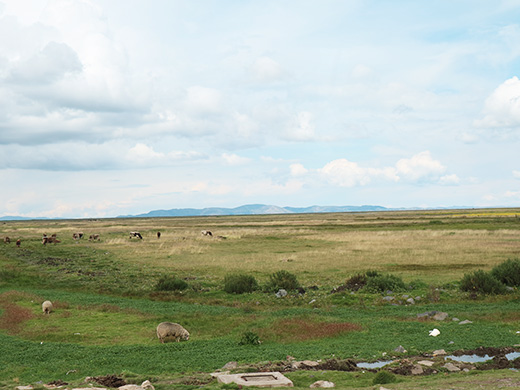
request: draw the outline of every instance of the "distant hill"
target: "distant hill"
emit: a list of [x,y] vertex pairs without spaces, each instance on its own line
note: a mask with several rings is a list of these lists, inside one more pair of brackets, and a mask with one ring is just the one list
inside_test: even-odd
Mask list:
[[362,206],[313,206],[301,208],[293,207],[282,207],[271,205],[255,204],[245,205],[234,208],[215,208],[217,207],[199,209],[187,208],[182,209],[154,210],[144,214],[120,216],[117,218],[137,218],[187,216],[203,216],[238,215],[252,215],[275,214],[319,213],[340,212],[384,211],[391,210],[381,206],[364,205]]

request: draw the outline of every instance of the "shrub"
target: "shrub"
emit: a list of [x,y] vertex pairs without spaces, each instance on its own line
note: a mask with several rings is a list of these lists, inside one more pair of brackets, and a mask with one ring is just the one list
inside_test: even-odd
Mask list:
[[181,291],[186,289],[190,286],[188,284],[185,280],[172,276],[164,276],[160,278],[155,287],[155,291]]
[[352,291],[357,291],[365,286],[367,282],[367,278],[366,274],[357,274],[348,279],[344,287]]
[[248,331],[243,334],[241,341],[240,340],[239,345],[260,345],[261,343],[258,334],[255,333],[251,331]]
[[373,380],[373,385],[380,384],[385,384],[392,383],[396,382],[397,379],[395,375],[387,371],[381,370],[376,375]]
[[281,270],[271,275],[266,288],[269,291],[275,292],[281,289],[290,290],[296,290],[301,287],[295,275],[285,270]]
[[511,287],[516,286],[520,286],[520,259],[516,258],[517,259],[510,259],[498,265],[491,270],[491,274],[497,279],[504,284]]
[[505,285],[503,284],[496,278],[490,273],[487,273],[482,270],[478,270],[471,274],[465,274],[461,281],[460,286],[461,290],[475,293],[488,294],[498,294],[505,293],[506,289]]
[[367,282],[365,288],[367,291],[374,292],[396,291],[401,291],[406,289],[406,285],[401,278],[394,275],[388,274],[378,274],[372,277],[368,277]]
[[246,293],[250,293],[258,289],[258,284],[256,280],[253,276],[242,274],[233,274],[227,275],[224,279],[224,291],[228,293],[241,294]]

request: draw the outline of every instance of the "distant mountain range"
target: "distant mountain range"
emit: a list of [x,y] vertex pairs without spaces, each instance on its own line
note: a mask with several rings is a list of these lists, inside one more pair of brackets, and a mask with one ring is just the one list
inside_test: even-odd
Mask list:
[[[397,210],[425,210],[425,208],[388,208],[381,206],[372,205],[352,206],[321,206],[299,207],[281,207],[273,205],[254,204],[240,206],[235,208],[222,208],[216,207],[197,209],[193,208],[189,208],[162,210],[154,210],[147,213],[135,215],[125,215],[117,216],[117,218],[141,218],[164,217],[212,216],[237,215],[255,215],[278,214],[317,213],[352,212],[386,211]],[[33,220],[37,219],[42,220],[51,219],[53,218],[37,218],[13,216],[0,217],[0,221]],[[433,209],[453,209],[458,208],[463,209],[472,207],[443,207]],[[55,218],[58,219],[75,219],[73,218]]]
[[293,207],[281,207],[273,205],[255,204],[245,205],[234,208],[217,208],[217,207],[198,209],[189,208],[164,210],[155,210],[144,214],[120,216],[117,218],[137,218],[188,216],[212,216],[235,215],[252,215],[275,214],[315,213],[344,212],[379,211],[391,210],[384,207],[367,205],[359,206],[313,206],[301,208]]

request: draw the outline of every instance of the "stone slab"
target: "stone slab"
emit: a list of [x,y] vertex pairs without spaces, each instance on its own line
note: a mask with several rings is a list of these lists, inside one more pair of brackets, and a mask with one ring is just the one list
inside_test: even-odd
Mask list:
[[293,382],[279,372],[258,372],[256,373],[247,373],[223,375],[219,375],[217,379],[219,383],[227,384],[234,383],[240,386],[252,386],[268,388],[269,387],[293,387]]

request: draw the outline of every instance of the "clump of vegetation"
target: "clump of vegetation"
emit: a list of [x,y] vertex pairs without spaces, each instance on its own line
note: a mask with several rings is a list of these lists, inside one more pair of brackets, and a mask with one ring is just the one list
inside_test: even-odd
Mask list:
[[251,331],[248,331],[243,334],[240,343],[239,341],[239,345],[260,345],[261,343],[260,338],[259,340],[259,335]]
[[164,276],[160,278],[155,287],[155,291],[181,291],[186,289],[190,286],[188,284],[185,280],[172,276]]
[[284,270],[280,271],[276,272],[271,275],[268,282],[266,286],[267,291],[275,292],[281,289],[284,289],[288,291],[293,290],[298,290],[301,286],[297,279],[296,275]]
[[516,258],[517,259],[509,259],[502,263],[498,265],[491,270],[491,274],[502,283],[508,286],[514,287],[515,286],[520,286],[520,259]]
[[228,293],[241,294],[246,293],[250,293],[258,289],[259,286],[257,280],[253,276],[242,274],[229,274],[224,279],[224,291]]
[[404,282],[400,277],[390,274],[382,274],[376,273],[375,276],[371,276],[369,277],[367,272],[367,282],[365,288],[366,291],[377,293],[377,292],[396,291],[401,291],[406,289],[406,286]]
[[345,288],[352,291],[357,291],[364,287],[366,287],[365,286],[367,282],[367,275],[365,274],[357,274],[349,278],[345,284]]
[[373,380],[373,384],[375,385],[380,384],[384,384],[393,383],[397,381],[397,379],[395,375],[387,371],[383,370],[380,370],[376,375]]
[[502,294],[506,292],[506,286],[502,283],[493,275],[482,270],[478,270],[471,274],[465,274],[460,283],[460,290],[468,292],[482,294]]

